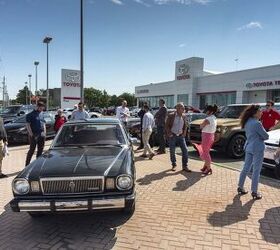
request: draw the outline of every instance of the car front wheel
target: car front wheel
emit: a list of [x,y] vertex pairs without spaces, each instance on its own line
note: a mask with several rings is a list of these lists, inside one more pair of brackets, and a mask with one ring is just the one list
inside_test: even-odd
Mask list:
[[241,158],[243,157],[245,153],[244,151],[244,147],[246,139],[244,135],[240,134],[233,136],[233,138],[231,139],[227,149],[227,154],[231,157],[236,159]]

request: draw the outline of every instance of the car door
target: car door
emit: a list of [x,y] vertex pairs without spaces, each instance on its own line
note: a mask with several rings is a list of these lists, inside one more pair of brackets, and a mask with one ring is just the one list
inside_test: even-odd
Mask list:
[[53,115],[47,112],[48,113],[44,113],[43,116],[46,126],[46,131],[47,135],[45,136],[50,137],[55,135],[54,126],[54,119]]

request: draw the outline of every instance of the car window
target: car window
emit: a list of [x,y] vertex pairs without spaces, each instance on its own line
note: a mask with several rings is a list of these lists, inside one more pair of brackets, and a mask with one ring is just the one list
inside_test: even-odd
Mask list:
[[21,107],[16,106],[13,106],[5,108],[2,112],[2,114],[17,114],[19,112],[20,108]]
[[119,125],[109,124],[74,124],[72,125],[64,126],[61,132],[58,136],[54,143],[54,147],[61,146],[74,145],[80,145],[109,144],[111,145],[126,144],[123,132]]
[[233,119],[239,118],[244,109],[248,106],[245,105],[240,105],[242,106],[227,106],[223,109],[222,110],[222,111],[217,114],[217,117],[220,118],[235,118]]
[[14,123],[26,123],[26,116],[21,116],[21,117],[15,120],[14,119]]

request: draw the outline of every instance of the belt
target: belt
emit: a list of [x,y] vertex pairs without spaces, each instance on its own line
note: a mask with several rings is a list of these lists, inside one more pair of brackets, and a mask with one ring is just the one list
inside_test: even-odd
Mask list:
[[184,133],[178,134],[172,133],[172,135],[177,136],[182,136],[183,134]]

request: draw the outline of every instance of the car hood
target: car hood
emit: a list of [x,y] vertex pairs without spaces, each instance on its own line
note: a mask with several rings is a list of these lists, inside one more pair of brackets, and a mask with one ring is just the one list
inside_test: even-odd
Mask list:
[[267,144],[271,144],[279,146],[277,145],[279,145],[280,137],[280,129],[275,129],[277,130],[273,130],[268,132],[269,136],[269,139],[264,142]]
[[[240,125],[240,119],[230,118],[217,118],[217,126],[236,126]],[[200,125],[204,120],[205,119],[199,119],[194,121],[190,124],[196,125]]]
[[25,125],[24,123],[8,123],[4,125],[6,131],[9,132],[11,130],[15,130],[26,126]]
[[124,164],[123,163],[129,156],[129,147],[125,146],[123,147],[98,147],[76,148],[51,149],[36,160],[32,162],[20,176],[26,178],[35,180],[35,179],[47,177],[92,176],[114,176],[119,174],[122,170]]

